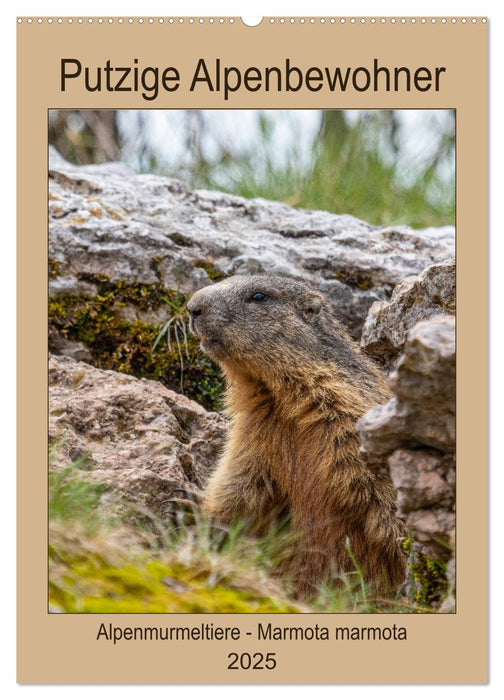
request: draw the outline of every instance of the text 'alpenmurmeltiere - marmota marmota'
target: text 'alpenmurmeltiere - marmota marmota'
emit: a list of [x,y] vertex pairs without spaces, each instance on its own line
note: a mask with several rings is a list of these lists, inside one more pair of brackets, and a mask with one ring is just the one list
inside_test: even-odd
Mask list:
[[226,408],[231,421],[229,439],[220,462],[203,493],[202,507],[211,517],[225,524],[247,520],[253,532],[263,534],[277,520],[287,517],[297,538],[285,572],[302,595],[312,595],[320,583],[336,583],[339,574],[356,570],[352,554],[367,581],[397,588],[405,578],[405,557],[400,543],[405,531],[396,514],[395,491],[389,479],[371,472],[362,459],[355,422],[374,405],[388,401],[389,390],[378,369],[364,357],[334,317],[329,303],[321,294],[298,281],[276,276],[259,275],[232,277],[196,292],[188,303],[192,329],[201,339],[201,348],[223,368],[227,384]]

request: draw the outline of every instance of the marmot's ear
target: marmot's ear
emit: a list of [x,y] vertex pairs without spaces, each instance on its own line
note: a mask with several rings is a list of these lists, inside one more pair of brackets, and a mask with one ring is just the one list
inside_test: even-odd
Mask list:
[[309,320],[318,314],[322,306],[323,299],[322,295],[315,291],[309,291],[305,296],[302,303],[302,309],[303,315],[307,321]]

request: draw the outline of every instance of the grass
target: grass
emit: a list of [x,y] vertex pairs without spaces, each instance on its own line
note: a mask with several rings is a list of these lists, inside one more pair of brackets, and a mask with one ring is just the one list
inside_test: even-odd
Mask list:
[[[359,113],[341,110],[320,110],[320,128],[313,141],[305,126],[287,118],[280,124],[265,111],[257,111],[255,126],[245,121],[242,128],[251,131],[251,139],[232,137],[213,120],[206,119],[206,110],[189,110],[183,113],[182,127],[175,132],[180,142],[172,144],[182,152],[174,164],[163,164],[162,151],[149,143],[144,134],[146,126],[138,129],[134,145],[124,143],[122,157],[131,159],[142,171],[182,178],[194,187],[208,187],[248,197],[261,197],[285,202],[293,206],[352,215],[376,225],[407,224],[414,227],[438,226],[455,223],[455,132],[454,117],[441,127],[426,110],[417,125],[419,138],[429,139],[428,149],[423,148],[421,157],[410,154],[404,140],[402,120],[397,110],[369,110]],[[76,163],[102,162],[113,156],[104,154],[98,135],[79,114],[84,127],[76,131],[67,120],[71,114],[74,122],[79,113],[61,110],[52,112],[49,139],[65,157]],[[113,157],[117,158],[121,150],[116,112],[110,110],[106,112],[95,111],[94,118],[108,134],[109,141],[115,145]],[[278,144],[289,130],[289,150],[280,159]],[[174,118],[168,110],[166,120]]]
[[[435,613],[425,597],[408,600],[403,594],[394,599],[377,598],[364,580],[358,563],[354,560],[354,570],[341,577],[339,587],[321,586],[318,594],[308,603],[296,601],[291,584],[277,577],[276,569],[296,544],[286,531],[271,532],[260,538],[249,538],[240,526],[231,528],[217,527],[196,512],[191,524],[160,517],[110,496],[110,488],[85,478],[92,465],[83,459],[60,471],[51,468],[49,478],[49,585],[51,610],[65,612],[278,612]],[[412,573],[419,579],[419,568]]]
[[[50,470],[48,478],[49,500],[49,521],[59,520],[66,522],[77,522],[81,524],[86,534],[90,534],[100,527],[102,519],[99,509],[102,494],[108,489],[107,485],[94,483],[86,480],[83,475],[90,467],[86,456],[82,456],[69,466],[61,470]],[[54,452],[50,455],[49,462],[51,468]]]
[[287,595],[279,581],[272,576],[270,568],[273,564],[273,540],[259,542],[244,537],[240,529],[225,530],[212,526],[202,518],[197,518],[195,525],[174,527],[170,520],[164,520],[131,505],[101,499],[108,487],[86,480],[84,467],[79,462],[59,471],[49,471],[49,576],[50,610],[63,612],[300,612],[304,609]]
[[[454,224],[455,208],[454,176],[446,177],[442,174],[442,165],[453,168],[453,143],[449,136],[441,138],[438,151],[420,171],[406,179],[398,174],[397,156],[384,158],[384,140],[389,151],[394,151],[394,140],[387,110],[369,113],[353,124],[346,122],[338,112],[326,113],[326,126],[314,141],[309,159],[294,145],[281,163],[275,157],[275,136],[273,126],[267,116],[259,115],[261,139],[252,149],[237,151],[223,146],[211,162],[200,156],[188,171],[188,178],[192,186],[222,190],[249,198],[258,197],[285,202],[291,206],[353,215],[375,225],[392,225],[405,224],[418,228]],[[294,142],[302,143],[304,135],[300,132]]]
[[184,298],[180,292],[180,286],[182,279],[182,267],[180,266],[178,286],[174,298],[170,299],[163,296],[162,301],[167,304],[170,310],[171,314],[167,321],[160,330],[152,347],[152,352],[155,352],[156,348],[163,337],[167,339],[168,350],[171,352],[175,351],[173,345],[176,347],[180,365],[180,392],[183,393],[184,389],[184,352],[188,361],[190,361],[189,345],[188,340],[188,314]]

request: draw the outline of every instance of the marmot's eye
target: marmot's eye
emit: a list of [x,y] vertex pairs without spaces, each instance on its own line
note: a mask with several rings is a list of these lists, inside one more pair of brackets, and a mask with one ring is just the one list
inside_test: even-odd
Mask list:
[[249,299],[249,301],[257,302],[261,302],[267,300],[269,296],[264,293],[260,292],[255,292]]

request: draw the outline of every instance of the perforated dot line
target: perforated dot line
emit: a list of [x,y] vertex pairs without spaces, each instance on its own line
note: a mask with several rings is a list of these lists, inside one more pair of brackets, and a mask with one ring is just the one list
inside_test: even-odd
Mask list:
[[[62,18],[40,17],[36,18],[28,17],[17,17],[17,23],[38,24],[101,24],[160,24],[215,24],[236,23],[239,18],[221,18],[207,17],[201,18],[143,17],[119,17],[109,18],[95,17],[91,18],[73,17]],[[264,18],[264,21],[274,24],[304,24],[309,25],[318,24],[383,24],[455,24],[466,24],[487,23],[487,18],[450,18],[440,17],[436,18],[416,17],[406,18],[402,17],[372,18],[343,17],[339,18],[288,17],[277,17],[273,18]]]

